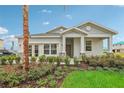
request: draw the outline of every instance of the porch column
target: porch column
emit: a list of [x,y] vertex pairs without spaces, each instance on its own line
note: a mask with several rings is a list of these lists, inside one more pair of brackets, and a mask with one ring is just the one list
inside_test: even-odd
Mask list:
[[108,50],[111,54],[112,50],[112,36],[108,37]]
[[66,37],[64,35],[62,38],[62,55],[65,55],[66,53]]
[[81,43],[80,48],[80,54],[84,54],[85,52],[85,45],[84,36],[81,36],[80,41],[80,45]]
[[32,56],[35,56],[35,46],[36,45],[32,44]]
[[40,44],[39,47],[39,56],[43,55],[43,44]]

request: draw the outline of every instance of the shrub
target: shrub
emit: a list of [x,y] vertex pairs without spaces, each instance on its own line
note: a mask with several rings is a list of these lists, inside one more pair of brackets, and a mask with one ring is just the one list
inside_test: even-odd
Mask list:
[[7,59],[10,65],[12,65],[14,60],[15,56],[8,56]]
[[61,74],[61,72],[60,71],[56,71],[54,72],[55,76],[60,76]]
[[87,63],[88,62],[87,57],[84,53],[81,57],[82,58],[82,62]]
[[88,70],[94,70],[94,67],[90,66],[89,65]]
[[53,63],[55,59],[55,57],[53,56],[49,56],[48,55],[47,60],[49,63]]
[[114,67],[111,67],[110,70],[113,71],[119,71],[119,69]]
[[68,56],[67,55],[64,59],[64,61],[67,67],[68,66],[70,65],[70,57]]
[[74,65],[77,66],[78,66],[80,61],[79,60],[77,57],[74,57]]
[[46,79],[41,79],[36,82],[38,85],[38,86],[42,87],[40,86],[45,86],[48,82],[48,80]]
[[59,56],[56,57],[57,66],[59,66],[62,60],[63,59]]
[[[12,87],[13,87],[20,84],[21,82],[25,80],[25,79],[24,75],[20,74],[21,75],[14,73],[16,72],[10,73],[2,72],[4,73],[0,73],[0,75],[1,83],[7,86]],[[1,75],[2,75],[2,76],[1,77]]]
[[39,61],[42,63],[46,61],[46,57],[47,56],[43,55],[39,57]]
[[96,70],[101,71],[104,69],[101,67],[96,67]]
[[56,71],[63,72],[61,71],[67,67],[64,66],[62,70],[62,67],[58,67],[57,66]]
[[32,58],[31,56],[31,62],[34,63],[35,63],[37,58],[33,56]]
[[109,72],[110,68],[108,67],[103,67],[104,70],[108,70]]
[[41,75],[42,77],[41,73],[42,75],[42,70],[41,70],[37,68],[38,69],[34,68],[36,69],[30,69],[28,73],[28,79],[31,80],[35,80],[40,78]]
[[56,81],[55,80],[51,80],[49,83],[49,87],[53,88],[56,87]]
[[1,65],[6,65],[7,63],[6,64],[7,58],[6,56],[2,56],[1,58],[0,56]]
[[90,58],[89,65],[95,67],[96,67],[98,62],[99,61],[94,58],[92,58],[91,60]]
[[21,58],[20,56],[16,56],[15,59],[16,64],[20,64]]
[[52,81],[54,78],[54,76],[52,75],[48,75],[47,78],[48,81]]

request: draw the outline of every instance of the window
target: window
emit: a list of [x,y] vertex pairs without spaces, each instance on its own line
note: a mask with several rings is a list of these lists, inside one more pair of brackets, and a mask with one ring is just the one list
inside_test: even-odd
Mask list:
[[50,51],[49,47],[50,49],[50,45],[48,44],[44,44],[44,54],[49,54],[49,49]]
[[51,54],[57,54],[57,45],[55,44],[51,44]]
[[29,45],[29,56],[32,56],[32,45]]
[[93,42],[89,41],[86,41],[86,51],[92,51],[92,44],[91,43]]
[[57,54],[57,44],[44,44],[44,54]]
[[38,45],[35,45],[35,56],[38,56],[39,51],[38,50]]

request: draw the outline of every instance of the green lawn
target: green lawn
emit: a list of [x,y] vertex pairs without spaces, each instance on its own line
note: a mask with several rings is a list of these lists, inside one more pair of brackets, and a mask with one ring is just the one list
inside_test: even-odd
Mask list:
[[61,87],[68,88],[124,88],[124,73],[115,72],[99,71],[75,71],[71,73],[65,78],[64,82],[63,82]]

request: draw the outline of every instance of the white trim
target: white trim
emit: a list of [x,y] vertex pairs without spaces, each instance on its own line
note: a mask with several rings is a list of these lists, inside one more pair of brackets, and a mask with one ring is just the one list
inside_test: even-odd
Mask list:
[[91,21],[88,21],[84,22],[76,26],[73,27],[78,27],[85,24],[90,23],[98,26],[102,28],[107,30],[108,31],[113,33],[114,34],[118,34],[118,32],[114,30],[104,26],[95,22]]
[[58,26],[54,28],[53,29],[46,32],[47,33],[55,32],[53,31],[62,27],[66,29],[68,28],[64,26]]
[[70,28],[66,30],[65,30],[60,34],[63,34],[73,29],[75,29],[81,32],[82,33],[87,34],[85,35],[89,34],[85,31],[75,27],[71,27],[73,28]]

